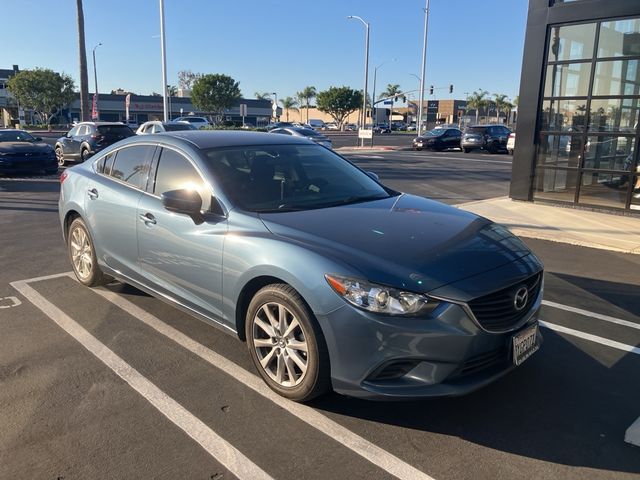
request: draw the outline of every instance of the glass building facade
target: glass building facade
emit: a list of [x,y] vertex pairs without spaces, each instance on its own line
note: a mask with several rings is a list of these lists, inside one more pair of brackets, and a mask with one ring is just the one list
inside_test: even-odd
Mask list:
[[[536,61],[540,87],[536,95],[531,94],[531,85],[522,84],[517,143],[511,192],[512,198],[568,203],[590,207],[640,212],[640,165],[639,161],[640,117],[640,0],[629,2],[625,0],[582,0],[550,3],[531,0],[530,11],[535,7],[548,9],[543,41],[541,24],[528,25],[522,78],[532,78],[526,74],[535,68],[531,61]],[[624,17],[592,18],[606,13],[605,6],[618,3],[611,13],[621,11],[632,14]],[[538,52],[528,55],[527,48],[534,48],[530,34],[538,40]],[[553,23],[554,11],[557,19],[570,21]]]

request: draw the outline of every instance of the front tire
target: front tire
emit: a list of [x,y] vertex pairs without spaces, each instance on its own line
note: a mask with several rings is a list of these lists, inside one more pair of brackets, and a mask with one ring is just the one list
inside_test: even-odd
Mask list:
[[95,287],[108,283],[112,279],[105,274],[99,269],[94,245],[88,230],[84,222],[81,218],[77,218],[72,221],[67,234],[67,241],[69,258],[73,268],[74,273],[79,282],[88,287]]
[[252,360],[262,378],[272,390],[289,399],[301,402],[306,402],[327,392],[330,388],[329,357],[325,341],[315,318],[302,298],[295,289],[285,284],[273,284],[260,289],[249,304],[246,316],[245,329],[248,346]]
[[83,148],[81,151],[81,155],[80,156],[81,162],[85,162],[89,157],[89,151],[87,148]]
[[471,149],[469,148],[462,148],[463,152],[466,153],[470,153],[471,151]]

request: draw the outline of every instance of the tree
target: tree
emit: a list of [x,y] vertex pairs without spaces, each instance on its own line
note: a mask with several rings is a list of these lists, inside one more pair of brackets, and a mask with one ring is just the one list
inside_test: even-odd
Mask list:
[[179,88],[184,89],[190,90],[197,79],[203,75],[201,74],[192,72],[191,70],[182,70],[178,72],[178,84]]
[[507,100],[507,95],[503,94],[498,94],[494,93],[494,101],[496,108],[497,114],[496,112],[496,117],[498,124],[499,122],[499,116],[501,109],[506,111],[507,107],[508,102],[509,103]]
[[477,90],[470,95],[467,100],[467,109],[474,109],[476,118],[475,123],[478,124],[479,110],[483,108],[488,105],[488,100],[485,96],[489,93],[484,90]]
[[10,78],[7,85],[8,89],[21,105],[31,108],[47,123],[58,107],[63,107],[71,103],[75,96],[73,79],[68,75],[59,74],[49,69],[37,69],[33,70],[23,70]]
[[241,99],[241,92],[239,88],[239,82],[235,81],[232,77],[222,74],[206,74],[198,78],[194,83],[192,88],[191,97],[192,102],[196,108],[206,112],[211,112],[220,117],[225,109],[229,109]]
[[397,97],[401,92],[399,84],[388,84],[386,90],[380,94],[379,99],[386,98],[390,98],[392,103],[391,102],[391,107],[389,113],[389,128],[391,128],[392,118],[393,113],[394,103]]
[[280,100],[280,101],[286,113],[286,121],[289,122],[289,111],[290,109],[298,111],[297,104],[298,106],[298,101],[295,99],[291,97],[286,97]]
[[361,91],[355,90],[344,86],[342,87],[331,87],[327,90],[318,93],[316,98],[317,108],[321,111],[329,114],[336,122],[340,126],[342,126],[347,116],[362,106],[363,96]]
[[271,95],[269,92],[260,92],[256,91],[254,94],[255,98],[259,100],[269,100]]
[[80,83],[80,97],[81,119],[82,121],[86,121],[90,120],[89,105],[88,80],[85,39],[83,5],[81,0],[76,0],[77,12],[77,25],[78,33],[79,55]]
[[301,105],[306,109],[306,122],[308,123],[309,119],[309,115],[310,101],[317,96],[317,92],[315,86],[307,86],[301,91],[296,94],[299,100]]
[[174,85],[167,85],[167,92],[168,96],[174,97],[177,96],[178,91],[178,87]]

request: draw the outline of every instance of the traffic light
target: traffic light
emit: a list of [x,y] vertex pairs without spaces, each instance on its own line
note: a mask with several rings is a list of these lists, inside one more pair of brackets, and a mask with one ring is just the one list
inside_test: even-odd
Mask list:
[[449,88],[449,92],[450,94],[453,93],[453,84],[450,84]]
[[434,91],[434,87],[432,84],[429,89],[429,94],[432,95],[433,95]]
[[402,96],[402,102],[405,103],[407,102],[407,100],[406,96]]

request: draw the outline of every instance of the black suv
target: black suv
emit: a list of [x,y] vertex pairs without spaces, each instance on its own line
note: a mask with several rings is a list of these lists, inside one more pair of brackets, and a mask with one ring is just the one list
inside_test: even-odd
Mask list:
[[69,160],[83,162],[94,154],[118,141],[135,135],[132,129],[128,126],[118,122],[83,122],[74,126],[65,136],[60,138],[56,141],[55,148],[56,157],[59,165],[62,166]]
[[436,151],[440,151],[451,148],[460,148],[460,144],[462,132],[459,129],[453,128],[446,129],[442,128],[432,130],[428,131],[423,135],[413,140],[413,148],[418,151],[424,149],[431,149]]
[[473,125],[466,128],[461,139],[461,147],[464,152],[467,153],[474,149],[483,149],[492,153],[496,153],[507,150],[507,141],[511,130],[502,125]]

